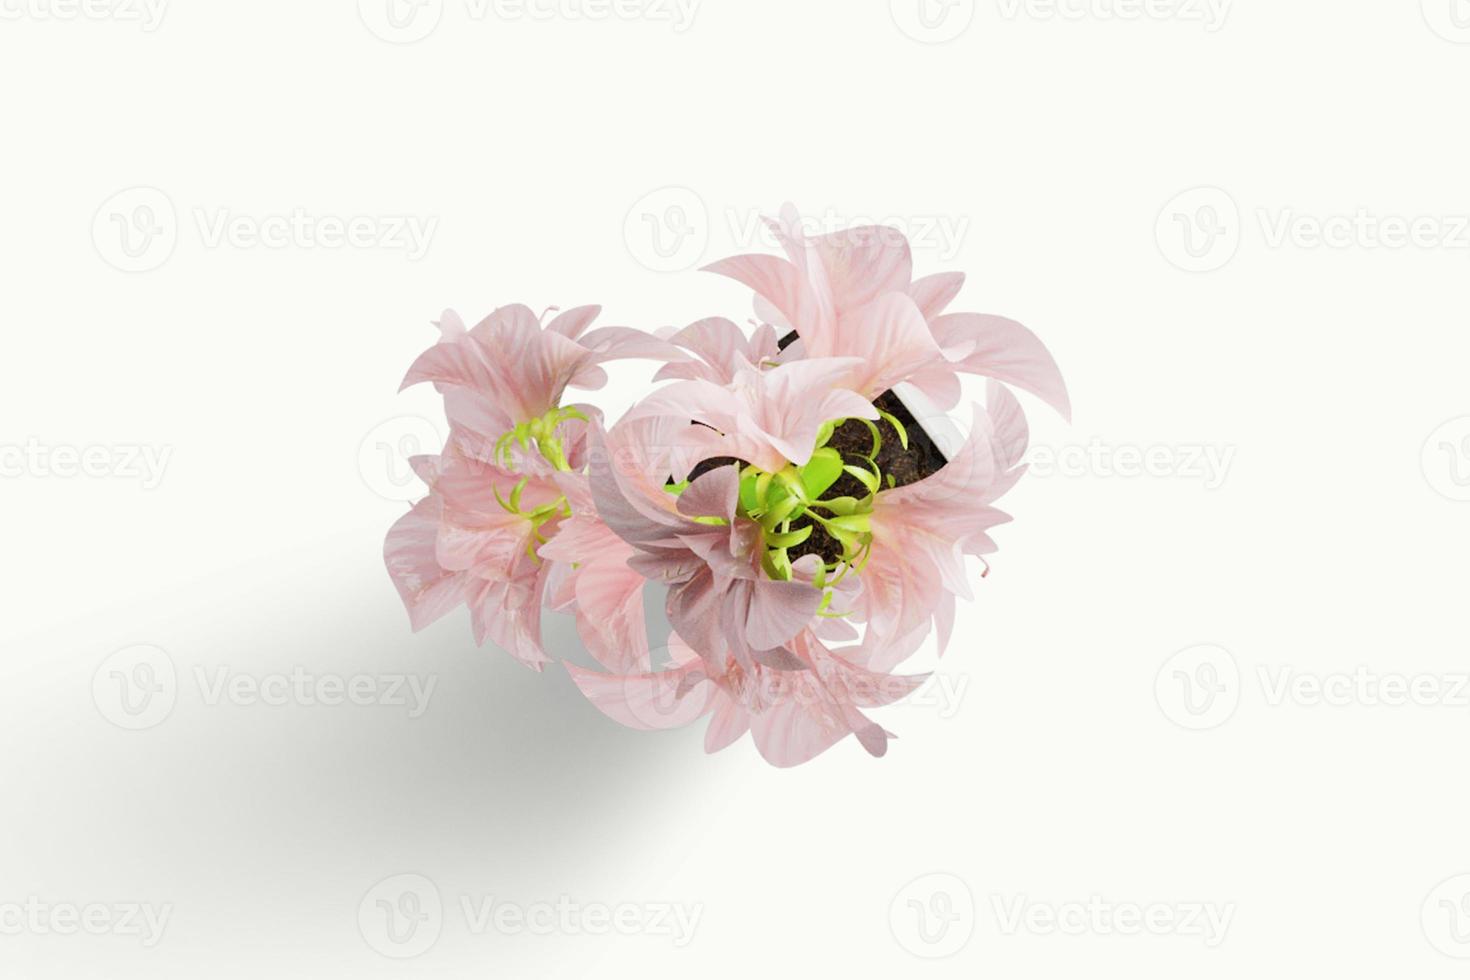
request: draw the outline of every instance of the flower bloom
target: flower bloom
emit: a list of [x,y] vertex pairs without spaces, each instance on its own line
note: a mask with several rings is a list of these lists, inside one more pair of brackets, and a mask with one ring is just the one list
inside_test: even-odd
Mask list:
[[[956,600],[973,598],[966,558],[985,559],[997,549],[990,532],[1010,518],[995,505],[1021,478],[1029,428],[1012,388],[1027,391],[1068,416],[1071,405],[1055,361],[1033,333],[1003,316],[947,312],[965,280],[953,272],[914,280],[910,243],[894,230],[874,227],[809,237],[789,205],[770,226],[786,255],[736,255],[709,268],[751,288],[759,321],[750,333],[721,316],[653,335],[626,328],[590,329],[598,307],[570,309],[544,324],[525,306],[502,307],[470,330],[451,312],[440,319],[441,340],[415,360],[403,384],[432,383],[444,396],[451,434],[442,454],[412,461],[431,492],[393,526],[384,548],[387,565],[416,630],[467,604],[478,643],[489,639],[535,670],[551,662],[540,643],[543,609],[569,614],[599,670],[566,665],[576,685],[600,711],[631,727],[655,731],[708,718],[705,749],[718,752],[749,732],[761,756],[778,767],[805,763],[851,734],[871,755],[884,755],[892,735],[863,712],[902,700],[925,679],[893,673],[933,634],[942,655],[955,626]],[[918,466],[911,437],[924,437],[900,398],[914,390],[943,413],[960,403],[963,373],[987,377],[984,405],[971,406],[968,435],[950,457]],[[565,402],[569,389],[596,389],[608,380],[601,364],[627,356],[661,360],[654,389],[611,425],[594,406]],[[651,583],[663,589],[670,633],[666,658],[651,651],[643,601]]]
[[963,273],[942,273],[913,281],[912,251],[908,239],[895,229],[876,225],[812,237],[804,235],[798,213],[788,204],[777,221],[767,221],[788,257],[755,254],[736,256],[713,263],[707,270],[738,280],[755,291],[757,312],[769,323],[797,332],[808,357],[859,357],[864,360],[847,384],[870,398],[905,382],[921,390],[941,409],[951,408],[961,399],[957,372],[978,374],[1032,392],[1065,416],[1070,416],[1070,403],[1057,364],[1041,342],[1027,327],[1003,317],[973,313],[945,313],[965,282]]
[[444,397],[451,433],[443,455],[416,458],[415,468],[431,492],[389,531],[384,561],[418,631],[462,603],[468,606],[477,643],[490,639],[526,665],[538,670],[550,662],[541,645],[541,613],[552,585],[563,602],[570,573],[538,554],[572,514],[567,493],[583,464],[589,420],[597,415],[591,406],[562,406],[567,388],[598,388],[608,380],[601,363],[623,357],[681,357],[677,350],[640,331],[614,327],[585,332],[601,310],[583,306],[560,314],[544,327],[527,306],[502,307],[469,331],[455,313],[446,311],[439,323],[442,338],[411,365],[403,386],[432,381]]

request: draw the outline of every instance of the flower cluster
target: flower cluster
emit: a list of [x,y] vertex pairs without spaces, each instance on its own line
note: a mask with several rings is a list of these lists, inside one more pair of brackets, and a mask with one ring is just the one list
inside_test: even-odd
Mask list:
[[[862,712],[909,695],[925,678],[893,673],[934,632],[942,653],[953,627],[956,598],[972,598],[964,558],[992,553],[991,529],[1009,519],[994,503],[1020,478],[1029,431],[1010,386],[1028,391],[1067,415],[1067,392],[1053,359],[1031,331],[1003,317],[946,311],[965,281],[958,273],[913,279],[910,244],[892,228],[872,227],[810,238],[789,205],[770,225],[786,256],[742,255],[709,267],[753,290],[758,324],[751,333],[720,317],[654,335],[623,327],[590,329],[597,307],[570,309],[545,322],[525,306],[502,307],[472,329],[446,312],[439,342],[416,360],[403,384],[433,383],[444,398],[451,433],[442,454],[412,461],[430,491],[387,535],[385,562],[417,630],[462,604],[469,607],[477,643],[487,638],[535,670],[551,662],[540,641],[542,609],[570,613],[599,670],[564,665],[581,691],[610,718],[639,729],[669,728],[709,717],[705,748],[714,753],[749,732],[762,757],[779,767],[803,764],[849,734],[878,757],[892,736]],[[618,358],[656,359],[659,387],[611,425],[593,405],[566,402],[568,389],[596,389],[607,381],[601,363]],[[893,388],[914,393],[936,412],[951,412],[961,400],[960,372],[989,378],[984,406],[972,406],[968,438],[946,460]],[[663,596],[671,629],[666,655],[651,652],[643,602],[650,584]]]

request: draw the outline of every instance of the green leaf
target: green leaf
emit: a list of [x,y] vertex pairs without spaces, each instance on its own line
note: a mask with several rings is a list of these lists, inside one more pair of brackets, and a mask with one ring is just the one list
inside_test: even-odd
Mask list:
[[803,502],[794,497],[787,495],[772,505],[768,511],[761,517],[760,522],[767,532],[784,521],[794,519],[804,513],[804,507]]
[[902,446],[906,451],[909,447],[907,430],[901,421],[891,414],[880,409],[879,410],[880,417],[890,425],[898,434]]
[[876,494],[880,486],[879,477],[870,470],[851,465],[845,465],[843,469],[861,482],[868,490],[870,494]]
[[840,452],[829,447],[816,450],[808,463],[799,470],[802,483],[809,498],[817,499],[838,479],[844,468]]
[[767,534],[765,538],[768,547],[785,549],[798,545],[805,541],[812,535],[813,525],[808,524],[795,531],[779,534]]
[[873,440],[872,448],[865,458],[871,459],[875,459],[880,452],[882,447],[882,438],[881,433],[876,424],[867,419],[859,419],[869,430]]
[[831,518],[827,523],[828,530],[835,533],[834,529],[855,534],[869,533],[871,529],[871,514],[853,514]]
[[827,529],[830,535],[840,542],[843,546],[842,557],[846,559],[855,554],[860,546],[860,537],[858,533],[833,526],[828,526]]
[[791,580],[793,571],[788,555],[784,549],[773,549],[765,552],[763,562],[769,574],[776,580],[787,581]]
[[739,498],[741,506],[747,515],[753,513],[759,509],[759,497],[757,493],[757,482],[759,471],[752,467],[745,469],[741,476],[739,487]]
[[822,504],[833,513],[839,515],[846,515],[854,513],[857,509],[860,503],[857,498],[849,496],[844,496],[822,501]]
[[766,472],[760,472],[756,480],[755,488],[756,508],[762,510],[766,509],[771,502],[768,498],[771,486],[774,479],[774,474]]

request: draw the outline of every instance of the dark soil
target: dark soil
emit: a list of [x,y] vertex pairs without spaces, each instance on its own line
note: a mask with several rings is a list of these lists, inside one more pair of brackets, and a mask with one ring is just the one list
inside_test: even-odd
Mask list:
[[[885,479],[884,489],[889,489],[886,478],[893,477],[893,487],[904,486],[926,478],[944,466],[947,460],[940,449],[919,425],[909,410],[891,390],[880,395],[874,402],[877,407],[895,417],[904,425],[908,438],[908,449],[904,448],[898,434],[886,420],[879,419],[876,423],[882,436],[882,446],[875,460]],[[836,429],[827,445],[841,452],[846,462],[862,465],[861,460],[872,448],[872,434],[861,420],[848,420]],[[807,540],[789,550],[789,558],[794,561],[807,554],[818,554],[825,562],[832,563],[840,558],[842,546],[819,525],[813,523],[813,533]],[[827,498],[846,496],[861,498],[867,494],[866,487],[852,475],[844,473],[822,497]],[[690,481],[720,466],[737,464],[739,460],[729,457],[713,457],[698,464],[690,474]],[[780,341],[783,349],[797,338],[793,332]]]

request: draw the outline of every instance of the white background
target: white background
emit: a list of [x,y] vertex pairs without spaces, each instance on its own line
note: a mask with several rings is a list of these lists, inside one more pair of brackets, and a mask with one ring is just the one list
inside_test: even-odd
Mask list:
[[[7,977],[878,976],[1462,976],[1470,942],[1465,760],[1470,469],[1464,96],[1470,76],[1470,11],[1462,0],[1194,4],[932,2],[927,23],[904,1],[704,0],[689,23],[659,4],[597,19],[562,3],[544,17],[445,0],[392,28],[380,2],[169,3],[155,22],[130,5],[0,0],[0,80],[4,86],[0,256],[0,540],[4,540],[0,673],[0,973]],[[914,236],[920,273],[959,268],[972,276],[958,306],[1021,318],[1049,343],[1072,386],[1074,425],[1029,399],[1035,444],[1072,462],[1021,483],[994,564],[926,695],[881,717],[900,737],[881,761],[850,740],[798,770],[769,769],[747,742],[706,758],[699,733],[634,734],[600,717],[556,669],[539,677],[472,641],[462,613],[414,636],[380,562],[382,535],[414,491],[390,457],[440,420],[431,391],[394,392],[445,305],[476,319],[498,304],[605,304],[604,321],[649,328],[750,311],[743,289],[691,270],[704,259],[763,247],[749,220],[789,199],[821,221],[889,220]],[[562,898],[580,908],[698,906],[699,925],[685,946],[655,926],[628,936],[476,929],[460,900],[530,907]],[[320,678],[434,678],[428,709],[209,696],[220,676],[262,682],[296,670]],[[28,919],[34,907],[145,904],[170,916],[156,946],[120,922],[70,936]],[[299,211],[307,229],[364,216],[371,243],[327,248],[301,230],[263,246],[248,231]],[[442,906],[404,946],[385,933],[378,898],[411,891]],[[434,225],[426,253],[411,258],[391,233],[395,215]],[[646,365],[619,370],[606,403],[623,406],[646,389]],[[154,666],[153,714],[129,715],[118,698]],[[158,480],[122,463],[133,446],[170,454]],[[1223,936],[1186,923],[1192,902],[1230,917]],[[1125,929],[1129,906],[1158,917],[1160,935]],[[94,475],[67,474],[67,451],[90,448]],[[1117,474],[1154,446],[1152,474]],[[1090,900],[1123,920],[1070,916]],[[1229,464],[1213,474],[1190,461],[1209,452]]]

